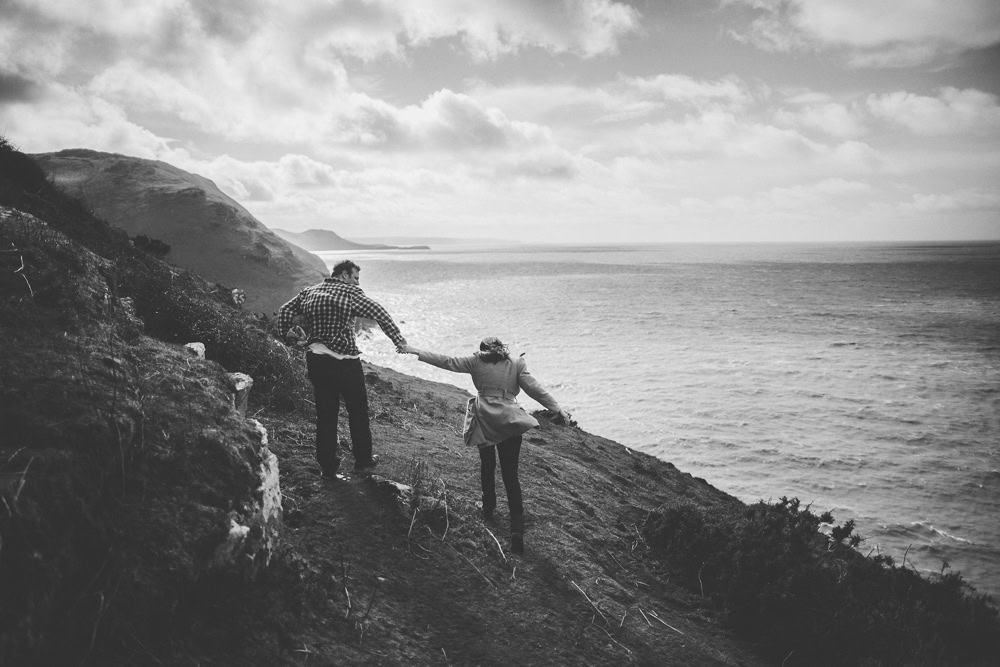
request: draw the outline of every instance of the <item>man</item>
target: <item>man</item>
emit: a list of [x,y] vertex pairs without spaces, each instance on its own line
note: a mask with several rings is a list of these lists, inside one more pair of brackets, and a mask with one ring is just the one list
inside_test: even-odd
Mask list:
[[[306,359],[308,376],[314,387],[317,418],[316,454],[324,477],[333,478],[341,465],[337,440],[338,418],[341,396],[348,412],[355,472],[369,472],[377,463],[378,457],[372,455],[372,445],[365,380],[354,332],[356,317],[367,317],[377,322],[399,351],[407,344],[395,322],[384,308],[366,295],[359,286],[360,267],[349,259],[334,265],[331,278],[303,290],[280,308],[278,316],[278,331],[283,333],[287,341],[305,335],[304,340],[295,341],[308,345]],[[289,329],[297,322],[301,322],[302,330]]]

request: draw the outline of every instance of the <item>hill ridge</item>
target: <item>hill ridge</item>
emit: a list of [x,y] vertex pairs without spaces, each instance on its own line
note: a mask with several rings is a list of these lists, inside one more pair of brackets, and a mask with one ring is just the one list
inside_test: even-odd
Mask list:
[[183,170],[166,162],[84,149],[66,149],[61,151],[34,155],[35,160],[56,185],[79,199],[98,216],[126,231],[130,237],[143,236],[165,244],[167,260],[230,288],[239,288],[245,292],[247,309],[271,314],[300,289],[324,279],[326,266],[317,256],[279,237],[206,177]]

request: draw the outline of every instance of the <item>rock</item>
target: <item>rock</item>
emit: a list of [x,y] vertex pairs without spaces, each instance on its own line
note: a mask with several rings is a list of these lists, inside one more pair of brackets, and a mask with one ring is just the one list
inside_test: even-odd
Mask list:
[[217,547],[213,556],[211,565],[216,568],[224,569],[234,564],[245,543],[250,531],[249,526],[238,524],[235,518],[230,517],[230,527],[225,541]]
[[442,513],[447,512],[447,504],[444,499],[422,494],[416,497],[413,487],[390,479],[380,475],[372,475],[369,479],[375,486],[377,490],[400,506],[404,513],[410,513],[415,507],[422,512],[429,512],[438,511]]
[[199,358],[205,358],[206,348],[204,344],[200,342],[194,342],[192,343],[188,343],[184,345],[184,348]]
[[214,550],[209,567],[218,570],[232,571],[249,580],[255,579],[262,570],[268,566],[279,542],[282,522],[282,509],[278,459],[267,447],[268,437],[266,429],[258,420],[247,420],[260,437],[261,461],[257,474],[260,483],[254,494],[255,502],[239,511],[235,510],[229,512],[229,528],[224,539]]
[[245,416],[246,412],[249,394],[253,385],[253,381],[252,377],[244,373],[227,373],[227,375],[235,392],[233,398],[234,406],[241,416]]
[[135,305],[135,301],[133,297],[123,297],[116,300],[117,309],[116,311],[123,321],[123,322],[137,331],[141,331],[144,327],[144,323],[137,313]]

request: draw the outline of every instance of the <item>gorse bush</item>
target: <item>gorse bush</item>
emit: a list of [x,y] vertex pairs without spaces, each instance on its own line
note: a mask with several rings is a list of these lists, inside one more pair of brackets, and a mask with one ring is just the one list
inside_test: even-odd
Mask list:
[[1000,651],[1000,624],[987,596],[973,596],[958,574],[946,574],[931,581],[883,556],[865,557],[854,549],[861,541],[851,521],[832,529],[829,538],[818,530],[821,523],[833,523],[829,513],[818,517],[794,499],[783,498],[775,504],[759,502],[741,511],[726,509],[709,510],[689,505],[663,508],[649,516],[642,531],[654,555],[676,573],[682,583],[700,592],[718,606],[738,633],[756,642],[764,654],[787,665],[844,664],[993,664]]
[[134,299],[136,314],[144,321],[146,333],[164,341],[175,343],[201,342],[206,345],[206,357],[223,365],[227,370],[247,373],[254,378],[254,389],[251,395],[253,402],[284,410],[301,407],[306,387],[303,362],[269,331],[267,322],[226,302],[230,294],[194,275],[147,256],[119,262],[118,291]]
[[[254,378],[254,401],[278,409],[287,410],[301,407],[307,384],[302,361],[253,320],[249,314],[217,303],[207,298],[196,298],[188,291],[175,289],[168,291],[156,306],[147,327],[163,340],[175,342],[203,342],[206,346],[206,356],[230,370],[247,373]],[[149,304],[143,305],[149,311]]]
[[138,248],[153,255],[161,258],[167,255],[172,250],[170,245],[158,239],[149,237],[145,235],[138,235],[133,238],[133,244]]

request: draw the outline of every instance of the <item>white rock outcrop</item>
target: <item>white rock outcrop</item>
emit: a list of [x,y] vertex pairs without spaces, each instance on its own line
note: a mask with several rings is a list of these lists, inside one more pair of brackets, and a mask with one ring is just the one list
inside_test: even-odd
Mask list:
[[268,448],[268,436],[266,428],[259,421],[251,419],[249,423],[259,438],[260,465],[256,472],[259,483],[253,495],[254,503],[229,512],[229,527],[224,539],[215,549],[209,567],[216,569],[237,571],[240,575],[252,580],[269,564],[279,542],[282,519],[282,497],[280,488],[278,459]]
[[236,372],[227,374],[230,382],[235,392],[233,398],[234,406],[241,416],[246,416],[246,412],[250,390],[253,386],[253,378],[245,373]]
[[198,342],[192,342],[184,345],[185,349],[197,357],[204,359],[206,352],[206,347],[204,343]]

